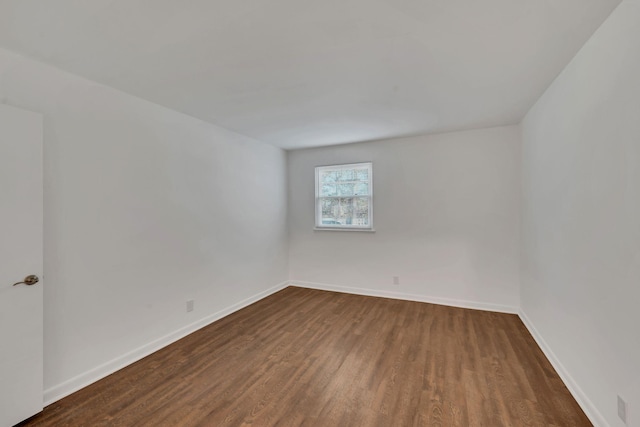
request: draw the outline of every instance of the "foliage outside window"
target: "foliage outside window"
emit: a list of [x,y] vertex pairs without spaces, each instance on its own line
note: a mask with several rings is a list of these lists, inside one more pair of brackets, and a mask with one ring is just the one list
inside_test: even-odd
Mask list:
[[315,171],[316,195],[316,215],[315,222],[316,228],[347,229],[372,229],[372,163],[363,163],[316,167]]

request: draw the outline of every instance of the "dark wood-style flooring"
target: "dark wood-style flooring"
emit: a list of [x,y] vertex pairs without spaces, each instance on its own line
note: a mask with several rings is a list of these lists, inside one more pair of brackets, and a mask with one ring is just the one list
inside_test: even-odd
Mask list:
[[43,412],[21,425],[28,426],[382,426],[590,426],[590,423],[517,316],[413,302],[353,295],[290,287],[220,320],[78,392],[45,408]]

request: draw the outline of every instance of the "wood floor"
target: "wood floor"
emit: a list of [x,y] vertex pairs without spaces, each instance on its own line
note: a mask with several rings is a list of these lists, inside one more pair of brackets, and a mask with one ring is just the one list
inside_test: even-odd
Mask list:
[[229,316],[98,382],[45,408],[44,412],[20,425],[29,426],[345,426],[590,426],[590,423],[517,316],[427,304],[290,287]]

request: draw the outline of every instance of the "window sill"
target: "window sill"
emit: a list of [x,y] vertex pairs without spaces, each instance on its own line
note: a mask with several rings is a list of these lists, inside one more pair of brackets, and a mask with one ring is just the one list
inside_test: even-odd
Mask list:
[[375,229],[369,228],[341,228],[321,227],[314,227],[313,230],[316,231],[335,231],[356,232],[362,232],[375,233]]

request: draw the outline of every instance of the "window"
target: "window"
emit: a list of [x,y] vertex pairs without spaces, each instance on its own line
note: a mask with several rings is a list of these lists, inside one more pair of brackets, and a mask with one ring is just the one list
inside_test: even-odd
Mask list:
[[315,167],[316,196],[315,200],[316,206],[315,226],[319,229],[352,229],[371,230],[373,221],[372,196],[372,162],[342,165]]

